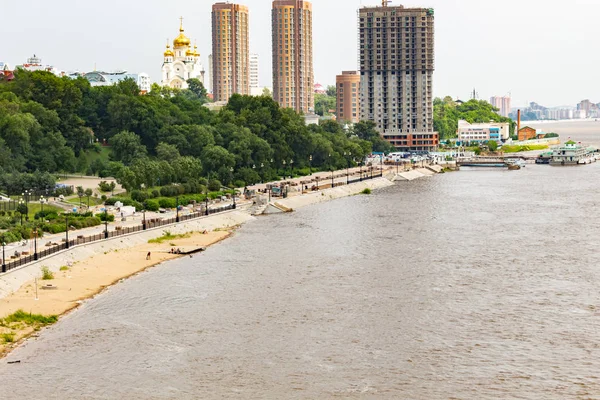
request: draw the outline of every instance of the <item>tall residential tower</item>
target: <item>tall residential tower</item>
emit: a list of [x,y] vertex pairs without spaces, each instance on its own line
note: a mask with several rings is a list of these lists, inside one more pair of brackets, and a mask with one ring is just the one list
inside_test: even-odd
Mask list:
[[273,98],[283,107],[289,107],[306,114],[314,112],[314,97],[313,88],[314,84],[312,34],[312,4],[304,0],[274,0],[272,4],[273,86]]
[[370,120],[375,122],[381,135],[399,150],[424,151],[432,150],[438,146],[439,137],[433,127],[433,113],[432,80],[434,69],[434,10],[425,8],[404,8],[404,6],[388,6],[385,0],[384,6],[364,7],[359,10],[359,48],[361,83],[361,120]]
[[490,102],[494,107],[498,109],[498,114],[504,117],[508,117],[511,111],[511,97],[507,96],[500,97],[498,96],[493,96],[495,97],[491,97]]
[[360,101],[359,91],[361,78],[357,71],[343,71],[341,75],[336,75],[336,87],[337,99],[336,108],[337,121],[344,122],[357,123],[360,119],[360,111],[359,107]]
[[213,84],[212,85],[214,101],[227,101],[235,93],[246,95],[250,94],[249,79],[249,29],[248,8],[241,5],[221,2],[213,5],[212,10],[212,39],[213,47],[212,60],[213,64],[212,73]]

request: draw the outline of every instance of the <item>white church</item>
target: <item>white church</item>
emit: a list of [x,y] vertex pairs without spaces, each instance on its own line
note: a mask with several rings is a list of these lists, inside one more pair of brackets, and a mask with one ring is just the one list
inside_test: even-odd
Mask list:
[[164,56],[164,60],[162,68],[162,85],[174,88],[183,89],[187,89],[187,80],[193,78],[198,78],[204,85],[204,79],[205,71],[200,60],[200,56],[196,44],[192,50],[190,39],[184,34],[183,23],[183,18],[181,18],[180,32],[178,37],[173,42],[173,50],[168,42]]

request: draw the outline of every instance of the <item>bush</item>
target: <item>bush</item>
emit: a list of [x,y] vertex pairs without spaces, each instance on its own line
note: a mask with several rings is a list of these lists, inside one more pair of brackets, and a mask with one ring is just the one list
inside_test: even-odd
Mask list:
[[171,198],[163,198],[159,199],[159,206],[162,208],[175,208],[176,206],[176,200]]
[[56,234],[61,233],[66,231],[66,225],[63,223],[50,223],[48,224],[44,224],[42,227],[43,230],[47,232],[52,234]]
[[135,191],[132,191],[131,196],[132,200],[138,202],[142,203],[148,199],[148,194],[145,192],[137,190],[133,190]]
[[234,182],[234,186],[237,188],[242,188],[246,186],[246,183],[242,180],[237,180]]
[[111,185],[105,181],[101,181],[98,186],[101,192],[111,192]]
[[132,201],[130,205],[132,206],[137,210],[135,211],[140,211],[144,209],[144,207],[142,203],[136,201]]
[[159,210],[160,206],[159,202],[156,200],[146,200],[144,204],[146,210],[149,211],[154,211],[154,212]]
[[152,196],[153,198],[157,198],[161,196],[160,193],[160,191],[155,189],[155,190],[152,191]]
[[221,182],[219,180],[213,179],[214,180],[210,180],[208,184],[208,190],[212,192],[215,192],[220,190],[222,186]]
[[53,273],[48,267],[44,266],[41,268],[42,274],[42,280],[52,280],[54,279],[54,275]]
[[0,211],[0,216],[4,217],[6,214],[6,212],[4,211]]
[[9,231],[8,231],[4,233],[3,233],[2,237],[6,243],[13,243],[21,240],[22,239],[21,237],[17,237],[13,232]]
[[115,218],[116,217],[112,214],[99,213],[101,214],[96,214],[96,216],[101,222],[105,222],[106,219],[108,219],[108,222],[114,222]]

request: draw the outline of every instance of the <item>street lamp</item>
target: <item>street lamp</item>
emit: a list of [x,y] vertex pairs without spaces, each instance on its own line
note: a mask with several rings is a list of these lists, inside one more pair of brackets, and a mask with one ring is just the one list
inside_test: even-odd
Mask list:
[[41,208],[41,212],[42,218],[44,218],[43,209],[44,202],[46,201],[44,197],[45,196],[41,196],[40,201]]
[[143,216],[143,223],[142,221],[143,230],[146,230],[147,229],[145,213],[146,213],[146,210],[142,210]]
[[37,226],[34,230],[34,260],[38,261],[37,244],[37,237],[38,233]]
[[179,205],[178,196],[176,196],[176,222],[178,223],[180,222],[179,215]]
[[309,170],[311,176],[312,174],[312,165],[313,157],[311,154],[309,157]]
[[318,192],[319,188],[319,178],[317,175],[316,180],[316,189]]
[[285,180],[285,172],[286,166],[286,162],[284,159],[282,162],[283,166],[283,170],[284,178]]
[[[20,213],[20,223],[22,227],[23,224],[23,214],[20,210],[19,215]],[[24,204],[23,200],[22,199],[18,201],[19,206],[20,206]],[[21,209],[21,207],[18,208]],[[26,206],[25,208],[27,208]]]
[[29,221],[28,212],[28,208],[29,196],[31,193],[32,192],[27,190],[21,195],[23,196],[25,200],[26,212],[26,219],[27,223]]
[[362,181],[362,162],[359,162],[360,179],[361,183]]
[[290,179],[294,178],[293,177],[293,163],[294,163],[293,159],[291,160],[290,161]]
[[105,239],[108,239],[109,236],[108,231],[108,215],[106,205],[104,209],[105,213],[105,230],[104,235],[105,233]]
[[208,190],[208,186],[206,189],[205,206],[205,215],[207,216],[209,215],[208,202],[208,197],[209,193]]
[[263,183],[265,179],[264,168],[264,163],[261,163],[260,167],[261,171],[261,183]]
[[69,213],[65,213],[66,221],[66,248],[68,249],[70,247],[69,244],[69,240],[68,236],[69,226],[68,221],[69,217]]
[[5,253],[5,248],[6,244],[3,240],[2,245],[2,272],[5,273],[6,271]]
[[[349,183],[349,170],[350,160],[351,159],[347,158],[347,186]],[[350,158],[352,155],[352,153],[351,152],[345,153],[347,152],[344,152],[344,156],[348,155]]]

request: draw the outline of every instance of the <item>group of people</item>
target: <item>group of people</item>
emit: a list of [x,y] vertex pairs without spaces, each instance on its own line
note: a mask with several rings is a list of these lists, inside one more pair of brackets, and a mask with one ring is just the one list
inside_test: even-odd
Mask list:
[[175,249],[173,247],[170,251],[170,254],[180,254],[182,253],[180,249],[179,248]]

